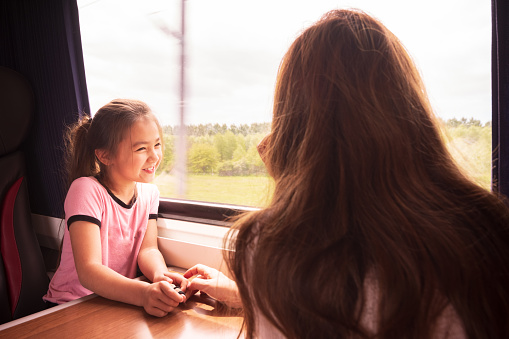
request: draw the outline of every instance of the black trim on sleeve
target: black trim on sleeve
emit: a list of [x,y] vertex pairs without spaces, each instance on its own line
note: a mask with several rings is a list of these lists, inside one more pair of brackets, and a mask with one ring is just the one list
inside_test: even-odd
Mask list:
[[68,229],[73,222],[80,221],[85,221],[90,222],[97,225],[97,226],[101,227],[101,221],[93,217],[85,215],[74,215],[68,218],[67,225]]
[[157,219],[158,218],[158,214],[149,214],[149,220],[152,219]]

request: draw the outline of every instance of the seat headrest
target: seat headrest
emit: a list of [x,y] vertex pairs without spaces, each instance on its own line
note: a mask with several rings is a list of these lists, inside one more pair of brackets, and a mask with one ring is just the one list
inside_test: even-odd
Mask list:
[[19,147],[27,135],[33,116],[35,105],[34,94],[31,86],[27,79],[19,73],[6,67],[0,66],[0,156],[13,152]]

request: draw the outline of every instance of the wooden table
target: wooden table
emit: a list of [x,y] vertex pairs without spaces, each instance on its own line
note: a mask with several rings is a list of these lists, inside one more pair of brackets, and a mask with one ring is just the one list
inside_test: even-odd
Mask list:
[[64,304],[22,319],[0,326],[0,338],[44,338],[61,339],[70,338],[74,339],[83,338],[195,338],[201,339],[210,338],[237,338],[242,322],[242,315],[240,311],[229,309],[222,304],[206,296],[202,296],[198,294],[191,297],[186,303],[181,305],[165,317],[159,318],[147,314],[143,308],[106,299],[95,295],[86,297],[68,305]]

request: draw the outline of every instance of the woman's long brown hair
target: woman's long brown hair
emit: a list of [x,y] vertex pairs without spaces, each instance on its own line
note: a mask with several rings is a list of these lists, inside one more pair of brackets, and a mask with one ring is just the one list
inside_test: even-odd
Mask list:
[[280,65],[275,94],[272,130],[267,142],[265,158],[268,169],[275,179],[275,191],[268,207],[245,215],[236,221],[227,261],[239,287],[245,313],[244,329],[248,339],[256,335],[255,314],[260,313],[288,338],[338,338],[371,337],[360,321],[365,301],[364,281],[368,273],[374,272],[380,293],[376,338],[430,338],[437,318],[449,302],[455,308],[470,338],[509,338],[509,212],[502,199],[475,184],[462,174],[447,151],[436,123],[419,73],[400,41],[379,21],[358,10],[334,10],[300,35],[292,45]]

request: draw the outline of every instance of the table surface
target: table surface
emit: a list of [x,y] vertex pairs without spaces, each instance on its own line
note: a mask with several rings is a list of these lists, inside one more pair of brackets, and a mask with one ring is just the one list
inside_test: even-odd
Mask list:
[[164,317],[160,318],[148,315],[143,308],[106,299],[98,296],[86,297],[82,300],[69,306],[60,305],[31,316],[25,322],[22,318],[13,326],[0,330],[0,338],[49,338],[56,339],[73,338],[169,338],[237,338],[242,322],[242,311],[229,309],[224,305],[207,296],[198,294],[193,296],[184,304],[179,305],[176,309]]

